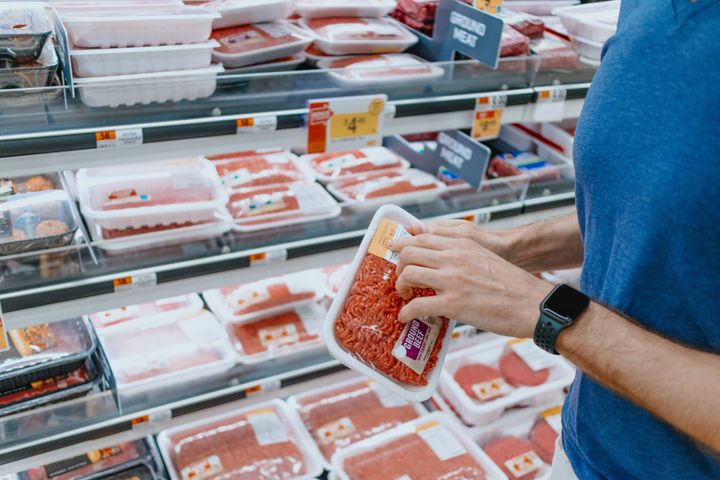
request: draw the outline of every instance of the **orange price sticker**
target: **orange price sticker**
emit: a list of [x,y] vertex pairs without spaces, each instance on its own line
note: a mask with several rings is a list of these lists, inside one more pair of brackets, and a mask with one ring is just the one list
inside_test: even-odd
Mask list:
[[9,345],[7,333],[2,312],[1,305],[0,308],[0,352],[4,351],[9,350],[10,346]]
[[133,282],[132,276],[126,276],[128,277],[123,277],[117,278],[113,280],[114,289],[116,290],[121,289],[132,286]]
[[471,136],[478,141],[483,141],[495,139],[499,136],[501,129],[504,110],[507,104],[507,96],[503,95],[494,96],[478,97],[476,104]]
[[111,140],[115,140],[116,138],[116,133],[113,129],[108,131],[102,131],[96,132],[96,141],[98,142]]
[[254,118],[250,117],[249,118],[245,118],[239,119],[236,121],[236,126],[239,128],[246,127],[250,127],[254,126],[255,122],[254,123]]

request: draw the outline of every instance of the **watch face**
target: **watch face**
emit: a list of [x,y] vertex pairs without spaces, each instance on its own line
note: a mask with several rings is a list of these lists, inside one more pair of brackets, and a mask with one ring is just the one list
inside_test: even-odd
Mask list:
[[544,305],[544,309],[551,312],[557,316],[569,320],[574,320],[589,305],[589,300],[585,295],[566,285],[559,285],[551,295],[547,299]]

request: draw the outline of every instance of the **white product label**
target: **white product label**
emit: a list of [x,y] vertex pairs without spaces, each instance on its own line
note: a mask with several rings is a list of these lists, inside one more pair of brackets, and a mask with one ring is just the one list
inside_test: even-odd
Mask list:
[[563,88],[554,88],[539,90],[533,114],[533,122],[552,122],[564,120],[564,113],[565,103],[567,96],[567,90]]
[[344,417],[336,421],[324,425],[317,430],[316,435],[319,441],[324,445],[329,444],[340,438],[343,438],[356,432],[356,429],[350,418]]
[[432,423],[417,427],[417,434],[425,441],[441,461],[445,461],[458,456],[466,454],[467,451],[457,438],[444,426],[432,421]]
[[251,134],[261,132],[268,132],[277,130],[277,116],[263,116],[261,117],[250,117],[236,120],[236,133],[240,135],[247,134]]
[[181,470],[181,476],[183,480],[200,480],[218,475],[223,472],[224,468],[218,455],[213,455],[203,460],[190,465]]
[[202,315],[180,320],[177,324],[180,329],[193,344],[209,346],[208,344],[217,340],[218,336],[216,329],[212,328],[212,322],[216,321],[212,315]]
[[266,286],[254,286],[252,287],[242,287],[232,292],[230,296],[229,301],[231,308],[239,311],[243,311],[257,304],[265,302],[270,300],[271,296]]
[[517,341],[511,341],[510,346],[513,352],[517,354],[533,371],[538,371],[552,367],[554,362],[552,355],[540,349],[529,339],[524,339]]
[[246,395],[249,396],[261,393],[262,392],[266,392],[279,390],[281,386],[281,379],[269,379],[259,384],[249,387],[245,391]]
[[273,347],[279,347],[283,345],[292,344],[299,342],[299,334],[296,325],[292,324],[285,324],[285,325],[263,328],[258,331],[258,335],[261,345],[266,348]]
[[178,190],[193,189],[204,189],[206,186],[206,180],[203,176],[188,174],[176,174],[171,177],[172,179],[173,187]]
[[120,129],[96,132],[96,145],[98,149],[114,148],[138,145],[143,145],[143,133],[141,128],[129,128],[127,129]]
[[150,201],[152,197],[149,195],[138,191],[134,189],[127,189],[109,192],[105,197],[104,207],[109,207],[121,205],[129,205],[137,203],[142,203]]
[[479,400],[486,401],[507,395],[511,390],[511,388],[503,378],[498,378],[496,379],[472,385],[471,389]]
[[113,280],[114,290],[115,292],[122,291],[133,290],[144,287],[153,286],[157,284],[157,276],[156,272],[146,272],[130,276],[117,278]]
[[147,427],[151,425],[162,423],[169,421],[172,417],[172,413],[169,409],[155,412],[139,417],[135,418],[131,420],[132,428],[135,429],[139,429]]
[[382,219],[379,224],[368,249],[369,253],[373,254],[390,262],[397,265],[399,261],[400,253],[392,250],[389,247],[390,244],[398,239],[411,236],[405,227],[389,219]]
[[531,450],[525,453],[509,460],[504,463],[505,467],[510,471],[514,478],[520,478],[540,469],[544,464],[537,454]]
[[376,395],[382,406],[386,408],[391,408],[405,406],[409,403],[406,399],[374,382],[368,381],[367,383]]
[[263,446],[288,442],[288,436],[285,427],[275,412],[270,409],[263,409],[247,413],[247,418],[253,429],[259,445]]
[[422,317],[408,322],[393,349],[392,353],[394,357],[407,366],[419,375],[421,375],[425,369],[426,364],[430,357],[438,337],[443,319],[436,317]]
[[172,297],[156,300],[155,303],[158,306],[163,306],[177,304],[184,304],[188,302],[188,295],[181,295],[179,296]]

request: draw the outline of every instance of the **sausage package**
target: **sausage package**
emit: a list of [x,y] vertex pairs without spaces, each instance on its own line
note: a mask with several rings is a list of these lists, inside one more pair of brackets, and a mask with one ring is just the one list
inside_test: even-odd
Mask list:
[[361,2],[349,2],[346,0],[300,0],[296,2],[295,9],[297,14],[304,18],[352,17],[373,17],[377,18],[382,17],[390,13],[396,7],[396,0],[364,0]]
[[318,68],[332,70],[329,75],[342,83],[353,85],[366,85],[372,83],[397,83],[424,82],[444,75],[444,70],[416,56],[407,54],[382,54],[380,55],[365,55],[336,59],[328,59],[320,60],[317,64]]
[[[367,376],[410,401],[423,401],[429,398],[437,385],[451,338],[455,322],[442,317],[426,317],[414,319],[406,324],[397,321],[397,315],[406,302],[395,289],[397,276],[395,272],[399,255],[388,248],[389,241],[410,235],[408,227],[422,225],[420,221],[395,205],[385,205],[376,212],[361,245],[331,306],[323,327],[324,340],[332,356],[351,368]],[[431,289],[414,289],[414,296],[434,295]]]
[[236,152],[204,157],[212,162],[220,178],[221,182],[225,187],[233,189],[301,182],[313,182],[315,179],[311,169],[303,162],[299,161],[298,157],[290,152],[284,151],[277,152],[259,153],[255,155],[250,155],[246,152]]
[[171,480],[198,480],[208,478],[242,478],[264,480],[288,479],[303,480],[312,480],[322,473],[322,460],[310,437],[287,404],[279,400],[273,400],[238,410],[234,409],[227,413],[164,431],[158,435],[158,443],[164,462],[168,467]]
[[369,438],[337,452],[332,459],[333,470],[339,480],[374,480],[378,478],[378,472],[382,472],[384,478],[404,479],[425,478],[453,478],[499,480],[506,480],[506,476],[465,432],[456,420],[446,414],[435,412]]
[[300,20],[300,26],[314,33],[314,44],[327,54],[336,55],[389,53],[401,53],[416,43],[418,39],[398,22],[390,18],[368,18],[338,17],[336,18],[307,19]]
[[328,191],[344,202],[366,208],[389,202],[400,204],[436,197],[440,193],[446,189],[445,184],[426,172],[415,169],[391,170],[363,174],[350,178],[336,181],[328,184]]
[[369,172],[393,169],[393,170],[410,168],[409,162],[392,151],[384,147],[368,147],[355,150],[349,150],[316,154],[307,154],[300,158],[313,169],[319,181],[325,183]]
[[439,386],[440,392],[467,425],[482,425],[500,418],[504,411],[515,406],[537,405],[560,401],[563,395],[563,391],[573,380],[576,371],[562,359],[548,354],[540,349],[529,339],[507,339],[502,337],[492,341],[483,343],[454,351],[449,354]]

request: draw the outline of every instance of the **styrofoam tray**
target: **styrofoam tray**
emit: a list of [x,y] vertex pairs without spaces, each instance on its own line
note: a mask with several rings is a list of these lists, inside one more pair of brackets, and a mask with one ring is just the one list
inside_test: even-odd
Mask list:
[[92,107],[115,107],[123,105],[130,106],[138,104],[163,103],[168,101],[177,102],[208,97],[214,93],[217,85],[217,74],[225,70],[220,66],[214,65],[207,68],[191,70],[129,75],[74,79],[80,94],[81,101],[86,105]]
[[211,63],[212,50],[219,45],[214,41],[196,44],[102,49],[90,49],[72,48],[70,52],[74,73],[79,77],[98,77],[162,72],[200,69],[209,67]]
[[575,35],[576,36],[571,36],[571,40],[580,55],[591,60],[599,62],[601,59],[604,42],[598,42],[586,39]]
[[358,86],[377,83],[386,84],[392,84],[396,83],[409,84],[416,82],[425,82],[441,76],[445,73],[443,69],[413,55],[403,54],[385,54],[381,55],[351,57],[338,60],[334,59],[324,59],[317,62],[317,67],[323,69],[330,69],[330,76],[342,83]]
[[353,55],[342,56],[332,55],[328,55],[323,52],[313,44],[311,44],[305,49],[306,60],[308,64],[312,66],[316,66],[319,61],[324,60],[339,60],[353,57]]
[[289,57],[283,58],[260,64],[230,69],[225,71],[226,75],[240,74],[261,73],[284,72],[295,70],[308,59],[304,53],[299,53]]
[[221,17],[218,13],[191,7],[175,6],[164,6],[156,8],[145,5],[141,8],[101,7],[97,5],[77,8],[60,8],[60,16],[68,32],[70,42],[77,47],[89,48],[132,47],[200,43],[207,41],[212,29],[212,20]]
[[455,371],[462,365],[470,363],[481,363],[497,368],[499,358],[505,351],[508,339],[501,338],[496,341],[481,344],[452,352],[448,357],[440,380],[439,389],[442,395],[455,410],[462,420],[469,425],[480,425],[489,423],[499,418],[507,408],[518,406],[538,405],[556,401],[563,391],[574,379],[575,371],[565,362],[555,356],[551,357],[552,363],[547,381],[541,385],[533,387],[521,386],[512,388],[507,395],[485,402],[480,402],[470,398],[458,384],[454,378]]
[[570,120],[559,123],[553,123],[547,122],[542,124],[541,129],[541,135],[562,148],[565,157],[572,158],[572,154],[574,145],[574,136],[565,129],[568,128],[574,128],[576,124],[576,120]]
[[145,316],[150,316],[155,317],[168,314],[176,318],[183,318],[187,316],[192,316],[200,312],[204,307],[203,301],[198,294],[190,294],[166,298],[140,304],[121,307],[95,313],[88,315],[95,329],[100,329],[109,327],[119,323],[136,319]]
[[[213,59],[229,68],[236,68],[268,62],[278,59],[292,56],[302,52],[312,40],[304,31],[285,21],[278,21],[267,23],[234,27],[214,31],[211,37],[221,44],[213,51]],[[272,42],[278,38],[288,38],[282,43],[273,46]],[[242,46],[243,42],[247,42],[247,47]],[[264,46],[262,42],[269,44]]]
[[157,437],[158,444],[163,460],[169,471],[171,480],[187,480],[177,470],[170,452],[172,446],[170,442],[171,437],[183,432],[196,430],[204,426],[213,424],[256,411],[260,411],[271,408],[281,420],[286,428],[288,436],[293,438],[294,442],[303,454],[306,467],[306,474],[296,478],[295,480],[313,480],[322,473],[322,458],[309,435],[296,415],[285,402],[276,399],[237,409],[234,405],[229,405],[225,413],[175,427],[161,432]]
[[261,23],[287,18],[292,13],[294,0],[189,0],[186,4],[199,6],[205,9],[219,13],[221,17],[214,20],[212,25],[214,30],[241,25]]
[[[370,18],[338,18],[336,19],[318,19],[312,20],[302,19],[299,23],[301,27],[313,33],[315,37],[313,41],[317,47],[327,54],[334,55],[391,53],[400,53],[417,43],[418,39],[398,22],[391,18],[382,18],[378,19]],[[346,37],[364,33],[381,33],[387,36],[391,35],[395,38],[385,39],[351,39]]]
[[394,10],[397,4],[396,0],[364,0],[361,2],[353,2],[345,0],[297,0],[295,7],[296,13],[302,17],[310,19],[315,18],[342,17],[373,17],[377,18],[385,16]]
[[448,320],[448,327],[444,337],[440,339],[443,343],[435,367],[428,375],[428,384],[424,386],[401,384],[363,362],[342,347],[335,337],[335,323],[343,308],[363,258],[368,254],[368,248],[381,220],[386,218],[407,226],[422,226],[422,222],[397,206],[389,204],[379,208],[373,218],[341,286],[331,305],[323,326],[323,337],[331,355],[350,368],[369,377],[385,387],[411,401],[423,401],[430,398],[438,383],[442,372],[442,368],[451,340],[452,332],[455,325],[455,320]]
[[620,6],[620,0],[601,2],[558,8],[554,9],[552,13],[560,17],[563,24],[571,37],[577,36],[595,42],[604,42],[613,35],[615,34]]
[[[175,170],[169,166],[163,169],[169,162],[157,162],[158,168],[153,164],[148,164],[148,170],[143,174],[134,174],[130,172],[114,175],[106,175],[103,169],[82,169],[77,172],[76,180],[82,214],[92,222],[104,228],[121,230],[129,228],[141,228],[147,226],[198,223],[215,219],[216,212],[222,209],[227,200],[227,196],[220,184],[214,167],[209,161],[202,159],[193,159],[194,168],[189,170],[184,166]],[[205,188],[213,195],[210,200],[111,210],[101,210],[93,205],[93,195],[103,198],[117,191],[123,192],[132,189],[136,190],[135,194],[142,197],[142,181],[150,183],[154,181],[168,181],[178,190],[183,191],[193,188]],[[116,172],[111,166],[109,172]]]
[[507,478],[497,466],[463,430],[456,420],[443,413],[435,412],[428,415],[402,425],[357,443],[337,452],[332,459],[333,472],[338,479],[351,480],[343,468],[344,463],[347,459],[364,454],[400,437],[435,428],[443,429],[437,440],[437,447],[442,448],[450,439],[446,438],[448,433],[460,444],[462,448],[474,458],[485,472],[486,480],[507,480]]
[[525,12],[533,15],[542,16],[549,16],[555,8],[565,7],[579,4],[581,0],[505,0],[503,6],[509,10]]
[[583,63],[592,67],[598,68],[601,64],[601,62],[599,61],[594,60],[581,56],[579,56],[579,60]]
[[[410,167],[410,163],[395,152],[381,146],[379,147],[368,147],[355,150],[351,150],[339,152],[332,152],[317,154],[307,154],[300,157],[301,161],[310,166],[318,180],[325,184],[342,179],[346,179],[360,175],[385,170],[389,170],[406,169]],[[327,170],[321,171],[313,166],[312,161],[327,156],[329,161],[342,160],[342,162],[334,167],[331,174],[327,174]],[[352,167],[355,159],[373,164],[377,168],[360,172],[349,172],[339,175],[344,169],[348,168],[348,162]],[[363,156],[357,157],[357,152],[360,152]]]

